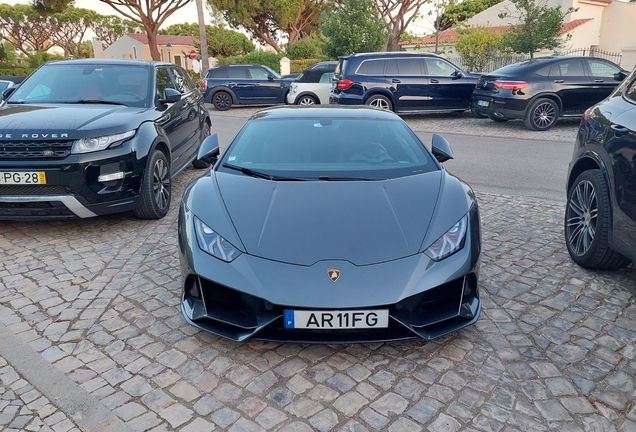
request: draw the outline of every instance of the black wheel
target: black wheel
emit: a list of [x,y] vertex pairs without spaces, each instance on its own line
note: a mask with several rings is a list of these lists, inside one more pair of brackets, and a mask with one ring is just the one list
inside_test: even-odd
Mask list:
[[[193,167],[199,169],[204,169],[209,167],[210,163],[201,160],[195,159],[192,163]],[[207,137],[211,135],[211,127],[210,123],[206,121],[202,135],[201,143],[202,142],[207,138]]]
[[393,109],[391,101],[385,96],[381,95],[374,95],[370,97],[365,101],[366,105],[374,107],[385,110],[392,111]]
[[509,119],[498,117],[493,116],[489,116],[490,119],[496,122],[500,123],[504,123],[508,121]]
[[524,124],[529,130],[544,131],[550,129],[555,124],[559,114],[559,109],[557,103],[551,99],[541,98],[534,101],[528,108],[524,120]]
[[232,99],[231,95],[224,91],[220,91],[215,93],[212,98],[212,102],[215,108],[220,111],[224,111],[230,108],[232,104]]
[[167,158],[160,150],[155,150],[150,156],[149,161],[143,176],[140,198],[140,205],[134,212],[135,216],[142,219],[159,219],[165,216],[169,209],[171,197],[171,181],[169,165]]
[[566,244],[571,257],[578,264],[584,267],[596,269],[613,270],[619,269],[628,265],[630,261],[622,255],[610,249],[608,243],[608,234],[610,222],[610,201],[607,186],[601,170],[596,169],[583,172],[578,176],[568,193],[568,197],[564,224]]
[[481,112],[477,111],[473,108],[471,108],[471,112],[474,117],[483,119],[488,118],[488,115]]
[[296,100],[296,105],[314,105],[318,103],[315,98],[309,95],[304,95]]

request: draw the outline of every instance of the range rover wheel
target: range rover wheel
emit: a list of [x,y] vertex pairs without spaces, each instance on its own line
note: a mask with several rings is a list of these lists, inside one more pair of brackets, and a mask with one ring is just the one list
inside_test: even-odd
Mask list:
[[524,124],[529,130],[544,131],[549,129],[555,124],[559,114],[559,109],[557,103],[550,99],[544,98],[540,98],[533,102],[528,108],[524,120]]
[[232,104],[232,99],[231,95],[224,91],[220,91],[215,93],[212,98],[212,102],[215,108],[220,111],[224,111],[230,108]]
[[[192,163],[193,167],[199,169],[204,169],[209,167],[210,165],[211,164],[201,160],[195,159]],[[211,127],[210,123],[206,121],[203,132],[201,142],[203,142],[207,137],[211,135]]]
[[566,244],[571,257],[575,262],[583,267],[608,270],[615,270],[627,266],[631,261],[609,248],[608,240],[610,219],[610,200],[606,183],[601,170],[596,169],[583,172],[578,176],[568,193],[568,197],[564,224]]
[[317,101],[312,96],[306,95],[301,97],[296,101],[297,106],[298,105],[313,105],[317,104]]
[[365,101],[366,105],[378,108],[385,110],[392,111],[393,109],[391,101],[386,97],[382,95],[374,95],[370,97]]
[[158,150],[154,150],[150,156],[149,161],[143,176],[140,198],[140,205],[134,212],[135,216],[141,219],[160,219],[166,215],[169,209],[171,197],[171,181],[169,165],[168,161],[164,153]]

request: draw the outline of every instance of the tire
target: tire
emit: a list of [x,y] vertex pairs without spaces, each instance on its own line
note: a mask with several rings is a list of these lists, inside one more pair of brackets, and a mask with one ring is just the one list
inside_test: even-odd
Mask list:
[[496,117],[492,116],[490,116],[490,119],[498,123],[503,123],[508,122],[509,119],[505,118]]
[[541,98],[534,101],[528,108],[524,120],[524,124],[528,129],[538,131],[544,131],[549,129],[554,126],[559,116],[559,108],[556,102],[551,99]]
[[377,108],[389,111],[393,111],[392,103],[386,96],[380,95],[372,95],[365,101],[365,105],[371,106]]
[[[193,167],[197,169],[204,169],[209,167],[210,165],[211,164],[206,162],[196,159],[192,162]],[[211,127],[210,123],[206,121],[205,123],[201,144],[211,133]],[[201,143],[199,146],[200,149],[200,147]],[[198,153],[198,148],[197,151]]]
[[578,176],[568,194],[564,223],[565,242],[569,253],[573,260],[580,266],[593,269],[616,270],[627,266],[631,261],[619,253],[610,249],[608,242],[610,219],[610,209],[611,205],[607,186],[601,170],[596,169],[583,172]]
[[158,150],[154,150],[150,157],[145,171],[144,171],[140,196],[140,205],[134,212],[135,216],[141,219],[160,219],[166,215],[170,207],[171,193],[171,184],[170,171],[168,161],[164,153]]
[[296,100],[295,103],[297,105],[313,105],[318,104],[318,103],[315,98],[309,95],[304,95]]
[[476,109],[471,108],[471,112],[474,117],[482,119],[488,118],[488,115],[475,110]]
[[226,111],[231,107],[232,103],[232,98],[230,94],[224,91],[219,91],[212,96],[212,103],[217,111]]

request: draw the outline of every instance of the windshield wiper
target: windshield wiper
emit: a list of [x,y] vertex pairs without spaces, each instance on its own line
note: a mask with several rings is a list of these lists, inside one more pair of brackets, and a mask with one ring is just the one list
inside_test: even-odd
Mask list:
[[246,175],[254,177],[261,178],[269,180],[284,181],[304,181],[307,179],[300,178],[281,176],[272,175],[268,174],[248,168],[226,163],[221,166],[231,169],[239,171]]
[[67,101],[62,103],[69,104],[105,104],[118,105],[122,105],[126,106],[126,104],[119,102],[112,101],[98,100],[91,100],[85,99],[87,100]]

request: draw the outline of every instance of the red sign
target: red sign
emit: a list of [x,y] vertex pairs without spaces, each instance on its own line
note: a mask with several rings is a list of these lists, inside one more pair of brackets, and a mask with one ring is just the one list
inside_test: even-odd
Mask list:
[[197,57],[197,51],[193,49],[189,53],[189,57],[192,59],[196,59]]

